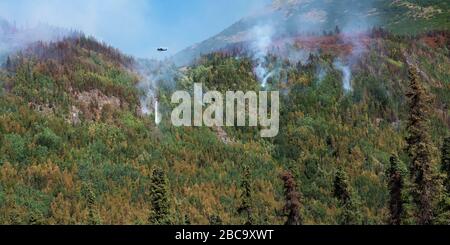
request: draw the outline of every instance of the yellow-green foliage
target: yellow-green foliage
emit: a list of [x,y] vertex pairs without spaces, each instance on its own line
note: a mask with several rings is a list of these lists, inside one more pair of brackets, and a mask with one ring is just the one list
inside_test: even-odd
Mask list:
[[[105,224],[147,224],[151,215],[151,178],[154,167],[163,169],[168,179],[171,220],[177,224],[184,223],[187,217],[192,224],[210,224],[211,217],[220,218],[224,224],[243,224],[242,215],[237,212],[241,202],[242,166],[248,166],[251,172],[252,196],[252,216],[254,224],[285,224],[283,213],[284,201],[283,184],[279,177],[287,169],[294,175],[301,197],[301,216],[304,224],[337,224],[343,210],[333,195],[333,182],[338,165],[348,173],[348,181],[364,223],[378,224],[387,222],[388,189],[385,171],[389,165],[389,157],[395,152],[407,163],[403,151],[407,111],[405,96],[407,81],[405,59],[398,50],[419,53],[428,60],[420,66],[431,79],[427,83],[436,98],[431,120],[433,143],[437,145],[443,135],[448,134],[448,109],[440,105],[450,104],[449,69],[434,69],[434,57],[449,65],[449,51],[444,47],[428,47],[416,39],[379,39],[372,40],[371,48],[354,69],[353,92],[345,93],[342,88],[340,72],[333,70],[329,55],[316,55],[313,63],[305,65],[290,64],[272,57],[271,66],[279,66],[282,71],[270,81],[271,88],[282,88],[280,135],[273,139],[260,139],[256,129],[244,128],[226,128],[228,135],[235,143],[224,144],[212,128],[175,128],[169,123],[167,115],[160,125],[155,125],[152,118],[139,114],[139,92],[135,86],[139,77],[130,70],[132,61],[88,39],[73,40],[42,48],[47,52],[54,50],[66,50],[67,54],[62,57],[36,57],[24,54],[13,72],[2,73],[2,88],[0,99],[0,224],[89,224],[95,212],[95,220]],[[217,54],[204,57],[198,65],[188,69],[178,86],[190,87],[193,82],[203,82],[208,89],[229,90],[259,90],[250,59]],[[117,98],[121,104],[100,107],[99,103],[84,105],[76,95],[96,89],[98,98]],[[315,75],[320,64],[329,68],[328,74],[320,82]],[[73,107],[80,109],[80,122],[73,120]],[[168,91],[160,91],[162,98],[170,98]],[[87,183],[95,199],[85,193]],[[100,116],[86,116],[87,112]]]

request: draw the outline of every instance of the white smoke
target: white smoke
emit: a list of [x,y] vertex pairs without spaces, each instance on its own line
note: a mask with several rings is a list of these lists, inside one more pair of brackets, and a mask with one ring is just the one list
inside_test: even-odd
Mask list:
[[266,58],[268,54],[271,43],[272,45],[274,31],[272,25],[268,24],[263,25],[259,25],[253,28],[250,33],[252,40],[251,49],[253,52],[254,58],[257,64],[255,68],[254,67],[254,72],[256,76],[262,87],[267,87],[267,80],[272,76],[272,72],[268,70],[266,62]]
[[137,86],[139,90],[143,92],[140,99],[141,111],[143,115],[155,115],[155,123],[159,124],[160,121],[158,117],[159,111],[158,113],[159,106],[158,93],[157,95],[159,75],[158,77],[157,70],[159,66],[159,62],[150,60],[139,60],[135,68],[134,68],[140,75],[141,79]]
[[342,77],[343,88],[346,92],[350,92],[353,90],[351,81],[352,77],[352,72],[350,66],[345,64],[339,59],[336,59],[333,64],[334,68],[342,73]]
[[320,84],[325,78],[327,74],[327,70],[323,67],[320,65],[319,65],[316,71],[317,82]]
[[143,74],[145,73],[140,72],[143,76],[141,81],[139,83],[137,88],[144,92],[140,99],[141,108],[141,112],[145,115],[148,115],[153,114],[156,112],[155,108],[157,107],[157,103],[158,103],[156,91],[157,89],[156,80],[151,76],[147,76]]
[[[310,47],[296,47],[296,38],[305,37],[311,34],[313,39],[317,33],[324,33],[327,35],[335,35],[339,37],[340,41],[343,45],[351,46],[351,53],[344,56],[342,54],[332,62],[335,69],[342,73],[342,79],[343,89],[348,92],[353,91],[352,82],[352,67],[366,51],[367,48],[363,40],[371,26],[375,26],[378,21],[376,17],[372,16],[368,19],[368,12],[377,14],[377,9],[373,7],[373,1],[363,1],[353,4],[348,4],[350,1],[343,2],[339,1],[321,1],[299,0],[292,1],[275,1],[273,5],[278,12],[270,20],[265,22],[271,24],[260,25],[253,29],[252,33],[256,38],[253,46],[256,51],[256,58],[257,64],[255,69],[255,73],[262,86],[266,86],[268,78],[277,75],[276,71],[269,69],[264,58],[270,50],[284,59],[288,59],[292,63],[301,62],[306,65],[309,61],[308,58],[310,54],[317,54],[319,50]],[[317,74],[319,82],[324,79],[328,71],[320,68]],[[289,36],[294,37],[293,39],[284,38]],[[277,54],[278,50],[283,50]]]
[[[4,20],[0,16],[0,58],[10,54],[18,51],[37,41],[48,42],[61,40],[66,37],[79,35],[79,33],[65,29],[59,28],[44,24],[38,24],[34,26],[30,27],[18,27],[14,24],[9,23],[8,21]],[[0,60],[0,63],[4,61]]]
[[171,63],[167,61],[161,61],[140,59],[134,69],[140,74],[141,80],[137,86],[140,91],[142,91],[142,95],[140,99],[141,109],[141,113],[144,115],[150,115],[154,116],[156,125],[160,123],[162,119],[162,113],[164,109],[159,96],[161,89],[167,89],[172,90],[175,86],[177,80],[180,74],[176,67]]
[[343,74],[343,81],[342,79],[343,89],[347,92],[352,92],[353,90],[352,82],[351,81],[353,72],[351,68],[353,64],[355,64],[367,50],[367,49],[362,40],[363,36],[366,36],[359,30],[352,29],[348,30],[344,30],[344,34],[340,35],[341,39],[352,47],[351,53],[345,58],[348,61],[344,62],[341,58],[337,58],[332,65]]

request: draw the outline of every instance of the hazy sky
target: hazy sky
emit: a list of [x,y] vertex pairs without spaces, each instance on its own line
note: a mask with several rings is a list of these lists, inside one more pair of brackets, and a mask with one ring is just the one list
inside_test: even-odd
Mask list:
[[80,30],[112,45],[129,54],[139,57],[150,57],[161,58],[161,54],[154,50],[159,46],[167,47],[171,50],[167,55],[173,54],[190,45],[201,41],[216,34],[236,21],[272,1],[270,0],[0,0],[0,16],[21,26],[32,26],[38,23],[44,23],[56,26]]

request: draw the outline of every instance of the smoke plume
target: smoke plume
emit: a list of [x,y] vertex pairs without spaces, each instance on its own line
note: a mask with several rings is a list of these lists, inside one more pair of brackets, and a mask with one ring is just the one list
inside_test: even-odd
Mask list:
[[272,73],[268,69],[266,63],[266,58],[268,54],[269,48],[272,43],[273,29],[272,25],[268,24],[264,24],[266,25],[258,26],[254,27],[251,31],[251,36],[255,39],[252,43],[251,48],[254,54],[254,59],[257,65],[254,69],[256,76],[262,87],[266,87],[267,83],[267,80],[271,77]]

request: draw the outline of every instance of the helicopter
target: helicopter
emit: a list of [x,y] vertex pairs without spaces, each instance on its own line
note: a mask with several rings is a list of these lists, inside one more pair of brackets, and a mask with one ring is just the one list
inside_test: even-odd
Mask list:
[[160,52],[164,52],[168,51],[168,48],[162,47],[156,49],[158,50],[156,51]]

